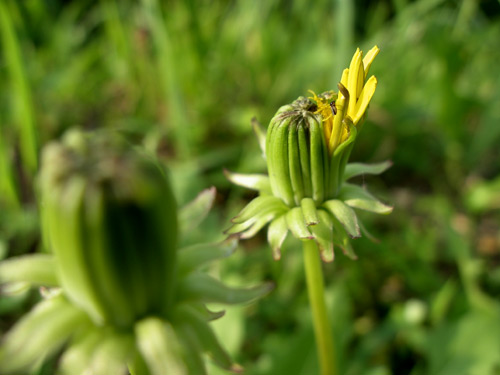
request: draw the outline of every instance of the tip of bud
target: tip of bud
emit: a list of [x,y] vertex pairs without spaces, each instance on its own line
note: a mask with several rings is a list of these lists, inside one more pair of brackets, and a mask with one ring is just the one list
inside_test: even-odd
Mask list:
[[279,261],[281,258],[281,252],[280,248],[273,248],[272,251],[273,260],[275,261]]

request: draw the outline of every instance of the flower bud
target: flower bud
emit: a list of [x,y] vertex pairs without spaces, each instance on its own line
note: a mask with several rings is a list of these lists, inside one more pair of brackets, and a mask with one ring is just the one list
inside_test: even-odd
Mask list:
[[207,374],[204,355],[208,354],[219,367],[235,372],[242,369],[234,364],[212,330],[208,321],[219,318],[224,314],[209,312],[204,303],[232,304],[249,302],[266,294],[272,289],[272,285],[266,284],[247,289],[229,287],[199,270],[208,263],[228,256],[236,249],[237,239],[232,237],[222,243],[198,244],[177,248],[177,236],[180,243],[192,234],[192,229],[207,216],[215,197],[215,189],[207,189],[194,200],[178,211],[168,182],[164,173],[152,160],[108,133],[85,134],[75,131],[67,134],[63,141],[45,146],[40,177],[42,227],[44,243],[53,254],[32,254],[0,262],[0,286],[22,285],[55,288],[43,294],[43,298],[32,311],[22,317],[0,342],[0,373],[26,373],[54,354],[59,353],[57,374],[122,374],[126,373],[196,375]]
[[328,147],[324,126],[329,123],[324,120],[324,114],[318,112],[318,106],[315,101],[304,97],[300,97],[291,104],[281,107],[271,121],[267,133],[266,153],[270,181],[273,195],[282,199],[289,207],[300,206],[303,198],[311,198],[319,205],[326,200],[335,198],[339,191],[343,172],[356,136],[356,130],[348,117],[343,120],[343,124],[348,130],[348,137],[331,153]]
[[50,144],[44,151],[40,178],[42,203],[41,208],[45,242],[56,257],[57,271],[62,286],[69,298],[88,313],[97,324],[108,323],[124,327],[131,325],[137,319],[147,315],[164,314],[171,305],[176,265],[177,221],[176,204],[168,181],[164,172],[152,161],[116,137],[103,133],[90,136],[78,131],[74,131],[67,134],[63,142]]
[[[269,223],[268,241],[272,248],[274,258],[279,259],[281,255],[280,249],[289,231],[296,238],[302,240],[315,240],[323,260],[334,261],[334,244],[341,247],[346,255],[355,258],[349,239],[359,237],[364,230],[353,209],[358,209],[383,214],[391,212],[392,208],[379,201],[364,189],[346,182],[351,178],[361,174],[380,174],[392,164],[388,162],[372,165],[357,163],[347,164],[350,154],[358,133],[362,126],[366,111],[377,86],[377,79],[373,76],[367,78],[369,69],[379,50],[375,45],[363,59],[363,53],[357,49],[348,68],[344,70],[338,86],[339,92],[329,91],[308,98],[300,97],[290,104],[281,107],[272,119],[268,128],[265,143],[265,152],[269,175],[254,174],[248,175],[225,171],[228,179],[235,184],[258,191],[260,195],[250,202],[232,221],[231,227],[226,230],[226,234],[237,234],[242,238],[250,238]],[[261,145],[263,132],[257,126],[256,133]]]

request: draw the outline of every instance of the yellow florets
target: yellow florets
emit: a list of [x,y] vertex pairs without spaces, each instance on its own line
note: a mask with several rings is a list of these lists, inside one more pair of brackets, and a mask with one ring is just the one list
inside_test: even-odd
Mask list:
[[314,113],[321,115],[323,123],[323,128],[327,145],[332,132],[332,129],[334,114],[331,103],[335,103],[336,95],[333,91],[331,91],[324,93],[319,96],[311,90],[308,91],[314,96],[308,98],[313,100],[317,105],[317,109]]
[[[377,81],[373,75],[367,81],[366,78],[371,64],[379,51],[378,47],[374,46],[363,59],[363,54],[358,47],[351,61],[349,68],[344,70],[339,85],[339,92],[338,96],[332,91],[317,95],[311,91],[313,96],[309,98],[315,101],[318,108],[315,113],[320,114],[322,118],[325,138],[331,155],[337,147],[349,137],[349,129],[348,122],[355,126],[359,124],[376,89]],[[337,98],[334,103],[335,111],[332,105],[333,98]]]

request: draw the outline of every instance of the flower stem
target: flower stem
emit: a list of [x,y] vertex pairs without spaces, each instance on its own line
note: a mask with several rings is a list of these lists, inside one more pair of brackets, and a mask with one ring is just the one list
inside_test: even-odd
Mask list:
[[314,329],[321,371],[321,375],[337,375],[336,360],[331,327],[328,318],[324,296],[324,284],[323,275],[319,253],[316,243],[312,240],[303,241],[304,262],[308,292],[313,318]]

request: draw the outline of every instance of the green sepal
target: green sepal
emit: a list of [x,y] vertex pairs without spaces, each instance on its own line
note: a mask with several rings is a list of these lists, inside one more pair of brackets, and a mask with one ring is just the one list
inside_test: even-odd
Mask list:
[[391,167],[393,163],[390,161],[385,161],[378,163],[374,164],[356,163],[351,163],[347,164],[345,170],[343,178],[345,180],[361,175],[365,174],[378,175],[384,172]]
[[283,243],[286,238],[288,231],[288,227],[285,215],[281,215],[273,220],[269,226],[267,234],[268,241],[271,246],[274,260],[279,260],[281,257],[281,247]]
[[50,254],[30,254],[7,259],[1,262],[0,263],[0,284],[18,282],[25,282],[34,286],[45,286],[49,287],[54,286],[59,286],[60,284],[56,274],[54,257]]
[[371,241],[375,243],[379,243],[380,241],[379,239],[374,236],[371,232],[369,232],[363,224],[361,220],[359,220],[358,223],[359,224],[362,235],[366,237]]
[[[352,120],[348,117],[346,117],[343,121],[344,125],[349,128],[349,137],[335,149],[333,155],[334,157],[342,155],[345,157],[345,151],[348,150],[349,146],[356,140],[357,134],[357,130],[355,126],[353,125]],[[345,165],[348,163],[344,163],[344,167],[345,169]],[[349,156],[348,154],[347,157]]]
[[[139,263],[134,253],[129,247],[135,245],[130,241],[121,241],[126,247],[120,247],[120,257],[112,256],[117,253],[111,251],[116,245],[111,247],[109,237],[113,236],[106,222],[112,222],[117,228],[124,229],[120,224],[126,223],[124,216],[111,213],[109,209],[109,204],[105,206],[103,191],[97,190],[87,193],[83,206],[83,218],[78,218],[81,225],[82,245],[78,243],[76,246],[81,247],[83,262],[92,283],[91,289],[99,298],[99,307],[105,310],[104,321],[126,326],[133,322],[136,309],[144,310],[145,300],[145,294],[140,292],[146,290],[145,285],[137,290],[138,281],[143,284],[143,280],[137,280],[136,272],[127,272],[130,266]],[[132,235],[129,231],[114,230],[124,236]],[[127,276],[125,280],[122,276],[123,271]],[[118,267],[118,258],[121,262]]]
[[301,170],[301,164],[299,147],[298,132],[298,128],[306,125],[299,119],[290,124],[288,136],[288,157],[290,178],[294,199],[295,204],[298,205],[304,196],[303,178]]
[[287,205],[292,206],[294,205],[294,198],[290,178],[288,155],[288,135],[290,123],[293,118],[289,117],[278,123],[272,121],[267,133],[266,148],[268,167],[272,190],[274,195],[281,198]]
[[340,222],[334,219],[332,222],[334,230],[334,234],[333,238],[336,245],[340,246],[344,254],[345,255],[354,260],[358,259],[357,255],[355,254],[351,244],[349,236]]
[[45,205],[44,210],[49,211],[48,224],[50,231],[50,241],[56,258],[58,276],[69,298],[88,313],[94,321],[103,322],[110,314],[102,304],[102,300],[94,287],[94,278],[90,273],[89,267],[81,267],[86,263],[87,255],[83,247],[82,238],[92,238],[85,232],[80,219],[84,212],[83,199],[86,182],[83,178],[75,177],[70,180],[64,189],[46,189]]
[[345,183],[339,195],[339,199],[343,201],[346,204],[351,207],[360,209],[380,214],[389,214],[393,209],[392,207],[384,204],[378,200],[366,190],[356,185]]
[[309,122],[310,144],[310,161],[311,165],[310,169],[311,173],[312,191],[312,197],[316,202],[321,203],[325,197],[325,176],[327,175],[328,169],[327,156],[328,158],[327,150],[324,138],[323,130],[314,116]]
[[305,198],[301,200],[300,205],[302,209],[302,212],[304,216],[305,222],[307,226],[312,226],[318,224],[319,220],[318,213],[317,215],[316,205],[313,199],[311,198]]
[[266,149],[265,151],[266,143],[266,132],[261,123],[254,117],[251,121],[251,125],[256,136],[258,141],[259,146],[263,154],[264,158],[266,157]]
[[138,348],[147,365],[151,375],[162,375],[169,374],[188,375],[186,365],[182,359],[182,346],[171,324],[156,317],[149,317],[138,322],[135,326],[135,331]]
[[219,319],[225,315],[225,310],[217,311],[212,311],[207,308],[205,304],[200,302],[196,303],[191,301],[190,306],[198,311],[198,313],[202,315],[206,321],[211,321]]
[[263,174],[244,174],[234,173],[224,169],[224,174],[228,180],[236,185],[240,186],[263,193],[271,194],[271,184],[268,176]]
[[272,122],[274,121],[282,118],[282,114],[286,113],[284,112],[289,112],[295,110],[295,107],[293,106],[293,102],[292,104],[288,104],[281,106],[275,114],[272,120],[270,121]]
[[357,130],[348,117],[342,121],[349,130],[349,137],[335,149],[330,158],[330,167],[328,185],[328,198],[333,198],[337,196],[341,187],[343,178],[343,174],[357,135]]
[[223,284],[219,281],[203,273],[196,272],[187,276],[179,283],[178,294],[178,301],[188,301],[211,302],[233,304],[245,303],[250,302],[265,295],[273,289],[273,284],[265,284],[251,288],[246,289],[238,288],[231,288]]
[[312,194],[312,186],[310,164],[310,158],[309,151],[310,147],[308,138],[309,136],[308,134],[309,130],[306,131],[306,127],[300,126],[298,130],[298,144],[300,156],[301,174],[302,172],[304,195],[309,198]]
[[134,336],[129,333],[120,333],[110,329],[104,339],[98,343],[88,369],[90,374],[97,375],[122,374],[127,373],[127,360],[131,357],[135,350]]
[[335,199],[324,202],[323,205],[344,227],[348,234],[353,238],[360,237],[361,234],[356,214],[353,209],[348,206],[340,200]]
[[234,253],[237,247],[238,243],[237,237],[230,237],[223,242],[206,244],[199,244],[179,249],[177,258],[180,276],[190,272],[205,264],[215,260],[227,257]]
[[251,201],[238,215],[231,220],[234,224],[241,224],[250,221],[255,222],[258,218],[268,214],[270,212],[275,211],[277,212],[286,211],[288,208],[281,199],[273,196],[259,196]]
[[90,327],[82,336],[72,339],[71,344],[61,357],[59,369],[61,375],[67,375],[82,374],[86,372],[91,373],[89,366],[91,362],[92,357],[99,343],[103,341],[105,336],[105,331],[99,328],[102,327]]
[[176,324],[173,326],[182,346],[181,347],[182,356],[186,365],[188,375],[208,375],[205,364],[202,357],[202,345],[193,327],[186,324]]
[[215,362],[221,367],[230,370],[233,368],[231,359],[228,354],[219,342],[213,331],[202,314],[192,307],[188,305],[181,305],[176,308],[176,314],[177,318],[176,321],[180,321],[192,328],[194,333],[196,334],[203,350],[210,355]]
[[189,233],[194,228],[198,226],[207,216],[214,202],[216,191],[215,187],[211,187],[211,188],[203,190],[195,199],[183,207],[178,212],[178,216],[180,232],[184,234]]
[[88,318],[86,314],[68,302],[63,296],[59,296],[45,300],[39,303],[12,328],[4,338],[0,355],[0,373],[13,373],[25,371],[41,359],[59,350],[75,331],[81,327],[89,324]]
[[294,207],[288,211],[285,215],[287,225],[289,229],[296,238],[301,239],[312,239],[314,238],[308,229],[305,222],[304,216],[300,207]]
[[243,222],[235,224],[225,231],[224,233],[229,235],[234,234],[238,234],[242,238],[249,238],[255,234],[269,222],[275,218],[275,217],[281,215],[289,209],[280,200],[279,205],[269,206],[264,208],[254,216]]
[[286,211],[284,210],[275,210],[273,211],[266,214],[267,215],[259,216],[258,218],[252,225],[251,227],[240,233],[240,238],[245,239],[251,238],[267,224],[271,221],[277,216],[280,215]]
[[[130,375],[152,375],[146,363],[144,358],[140,352],[136,341],[136,350],[133,352],[131,357],[127,361],[128,370]],[[66,374],[69,375],[71,374]]]
[[333,262],[335,256],[334,252],[333,233],[333,229],[332,220],[330,214],[321,209],[317,211],[319,218],[317,225],[311,226],[310,229],[313,234],[319,249],[321,258],[325,262]]

